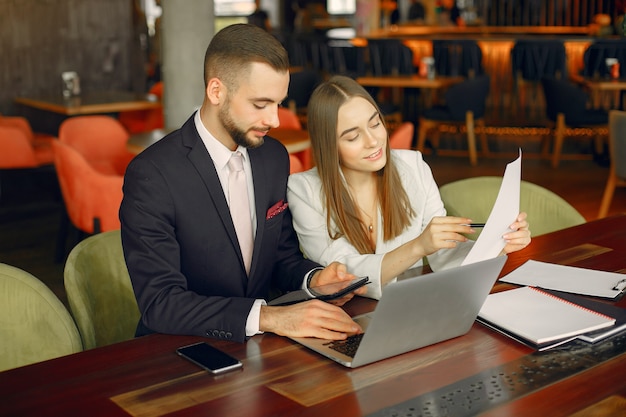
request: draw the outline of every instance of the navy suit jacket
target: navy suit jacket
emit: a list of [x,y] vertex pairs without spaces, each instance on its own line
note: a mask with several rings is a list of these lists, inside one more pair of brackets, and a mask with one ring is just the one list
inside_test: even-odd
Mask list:
[[305,274],[319,265],[303,258],[293,226],[290,211],[286,210],[268,218],[268,211],[279,202],[286,201],[286,185],[289,172],[288,154],[281,143],[267,136],[263,146],[248,150],[254,183],[257,225],[250,275],[246,274],[240,249],[226,199],[212,160],[196,130],[192,116],[184,125],[138,155],[127,168],[124,183],[124,196],[120,210],[123,250],[141,315],[138,334],[154,331],[163,333],[200,335],[244,342],[246,320],[255,299],[268,297],[270,289],[292,290],[300,288]]

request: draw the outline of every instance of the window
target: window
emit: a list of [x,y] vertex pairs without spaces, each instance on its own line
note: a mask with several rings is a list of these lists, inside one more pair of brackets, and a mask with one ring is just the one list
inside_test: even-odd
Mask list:
[[330,15],[350,15],[356,13],[356,0],[327,0],[327,10]]
[[256,8],[255,0],[214,0],[214,8],[215,16],[247,16],[253,13]]

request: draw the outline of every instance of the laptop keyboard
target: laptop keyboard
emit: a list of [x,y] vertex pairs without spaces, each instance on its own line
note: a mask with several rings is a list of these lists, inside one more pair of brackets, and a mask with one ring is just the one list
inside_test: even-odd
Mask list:
[[350,336],[346,340],[332,341],[324,344],[324,345],[345,355],[353,358],[363,337],[364,333],[361,333]]

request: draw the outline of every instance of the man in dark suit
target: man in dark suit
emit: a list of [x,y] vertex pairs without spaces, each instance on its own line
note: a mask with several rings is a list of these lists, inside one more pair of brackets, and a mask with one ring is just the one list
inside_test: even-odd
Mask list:
[[[266,135],[271,127],[278,127],[277,107],[286,96],[289,83],[289,65],[286,51],[272,35],[254,25],[236,24],[225,28],[216,34],[207,49],[204,66],[206,87],[203,105],[183,126],[137,156],[128,167],[124,183],[124,197],[120,210],[122,240],[126,261],[141,314],[137,335],[155,332],[198,335],[238,341],[262,332],[270,332],[287,336],[310,336],[340,340],[361,330],[339,306],[315,300],[283,307],[267,306],[265,300],[273,287],[286,291],[353,279],[343,265],[335,263],[324,268],[302,257],[286,201],[286,186],[289,170],[288,154],[283,145]],[[240,191],[248,196],[253,240],[251,261],[243,253],[229,207],[230,197]],[[229,192],[229,160],[234,153],[242,156],[248,188]]]

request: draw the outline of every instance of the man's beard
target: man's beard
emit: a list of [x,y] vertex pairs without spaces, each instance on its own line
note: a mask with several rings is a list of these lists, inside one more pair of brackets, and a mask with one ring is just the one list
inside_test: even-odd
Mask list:
[[264,138],[259,138],[259,141],[254,141],[247,137],[249,130],[247,131],[240,129],[230,115],[230,107],[228,97],[224,105],[219,112],[219,118],[226,131],[237,145],[247,148],[255,148],[261,146],[264,142]]

